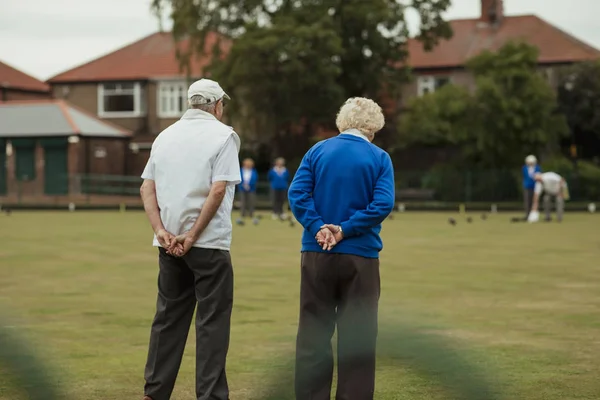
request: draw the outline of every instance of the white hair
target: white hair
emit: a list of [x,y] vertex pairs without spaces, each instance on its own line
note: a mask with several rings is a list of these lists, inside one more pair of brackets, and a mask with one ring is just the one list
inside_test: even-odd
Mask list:
[[195,95],[190,98],[188,102],[190,107],[196,109],[211,113],[214,113],[216,109],[216,105],[217,101],[208,102],[206,98],[200,95]]
[[355,97],[347,100],[341,108],[337,116],[336,125],[341,133],[350,129],[357,129],[371,139],[374,137],[375,133],[382,129],[385,123],[383,112],[380,106],[371,99],[359,97]]
[[525,163],[529,165],[532,165],[537,163],[537,158],[533,155],[528,155],[525,159]]

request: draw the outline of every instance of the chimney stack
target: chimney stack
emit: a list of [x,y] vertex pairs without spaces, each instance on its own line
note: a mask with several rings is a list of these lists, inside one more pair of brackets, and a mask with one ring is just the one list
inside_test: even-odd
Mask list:
[[481,20],[492,25],[496,25],[500,24],[504,16],[504,11],[503,0],[481,0],[481,10],[482,8],[481,16]]

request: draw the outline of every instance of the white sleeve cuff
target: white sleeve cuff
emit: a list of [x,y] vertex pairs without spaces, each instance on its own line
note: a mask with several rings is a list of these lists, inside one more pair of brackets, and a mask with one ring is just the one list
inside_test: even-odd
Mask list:
[[241,183],[241,180],[239,176],[231,175],[222,175],[218,176],[212,177],[212,181],[215,182],[223,181],[228,182],[228,183],[237,185],[237,184]]

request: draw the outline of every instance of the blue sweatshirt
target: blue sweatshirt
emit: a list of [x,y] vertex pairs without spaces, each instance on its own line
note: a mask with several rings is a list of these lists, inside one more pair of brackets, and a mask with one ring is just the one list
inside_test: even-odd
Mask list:
[[389,155],[383,150],[360,137],[345,132],[336,137],[320,142],[311,148],[304,157],[299,168],[294,177],[288,193],[290,207],[295,217],[305,229],[302,239],[302,252],[326,252],[318,244],[315,237],[323,224],[341,225],[345,238],[329,252],[332,253],[352,254],[368,258],[378,258],[383,246],[380,236],[381,224],[393,209],[395,202],[395,188],[393,166]]
[[[250,180],[247,183],[244,179],[244,168],[240,168],[240,174],[242,181],[238,186],[238,190],[242,192],[255,192],[257,187],[258,178],[258,174],[256,169],[253,168]],[[244,185],[248,185],[249,186],[249,190],[247,190],[244,186]]]
[[536,165],[534,168],[533,174],[529,175],[529,168],[526,164],[522,167],[523,183],[523,187],[526,189],[534,189],[536,183],[534,178],[534,174],[542,172],[541,171],[540,165]]
[[271,185],[271,189],[276,190],[285,190],[288,188],[289,178],[289,173],[286,168],[281,175],[277,173],[273,167],[268,174],[268,179]]

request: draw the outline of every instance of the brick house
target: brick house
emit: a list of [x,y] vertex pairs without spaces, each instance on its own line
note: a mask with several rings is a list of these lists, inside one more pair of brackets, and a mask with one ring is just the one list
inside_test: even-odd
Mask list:
[[[29,203],[40,204],[63,203],[69,200],[81,199],[83,195],[102,194],[112,194],[103,192],[92,186],[94,177],[110,175],[123,175],[125,170],[124,163],[131,132],[118,126],[99,120],[94,116],[61,100],[44,99],[40,100],[13,101],[0,103],[0,203]],[[117,163],[107,157],[108,152],[114,154],[122,161]],[[116,194],[124,194],[126,188],[120,187]]]
[[431,92],[450,82],[471,87],[475,85],[474,78],[465,70],[465,65],[468,60],[485,50],[497,50],[511,40],[524,41],[539,48],[539,69],[547,78],[551,84],[556,84],[556,69],[561,66],[600,58],[600,51],[584,43],[566,32],[535,15],[509,16],[504,13],[503,0],[481,0],[481,17],[474,19],[449,20],[454,33],[452,38],[442,41],[431,52],[426,52],[420,43],[413,39],[408,42],[409,59],[408,64],[411,68],[415,77],[414,81],[405,87],[402,94],[403,101]]
[[0,103],[3,102],[18,100],[25,100],[46,99],[50,98],[50,89],[49,85],[30,76],[0,61]]
[[[151,145],[156,135],[179,119],[187,107],[187,88],[189,82],[181,71],[176,56],[178,45],[174,43],[171,33],[158,32],[104,56],[55,76],[48,81],[55,98],[66,100],[102,120],[118,125],[134,133],[125,158],[125,170],[123,175],[140,175],[148,158]],[[191,59],[191,79],[202,76],[202,68],[209,64],[209,58],[199,57]],[[106,157],[119,165],[124,162],[120,153],[108,152]],[[213,48],[217,35],[207,37],[207,48]],[[184,41],[179,46],[186,46]]]

